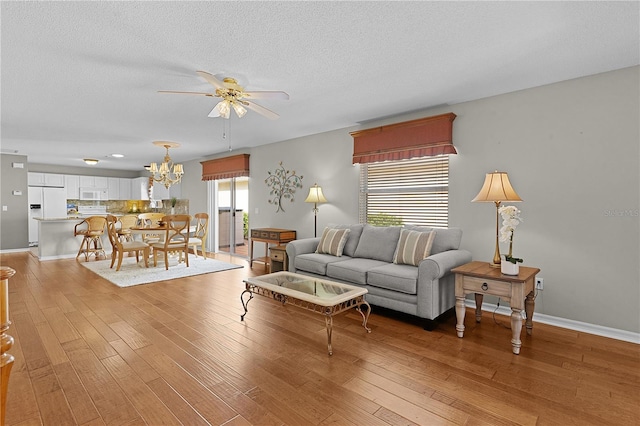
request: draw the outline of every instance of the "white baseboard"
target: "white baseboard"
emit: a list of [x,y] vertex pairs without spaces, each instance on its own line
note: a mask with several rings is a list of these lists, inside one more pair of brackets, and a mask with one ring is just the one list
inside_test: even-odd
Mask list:
[[12,253],[23,252],[27,252],[31,249],[29,248],[21,248],[19,249],[12,249],[0,250],[0,254]]
[[[568,319],[534,312],[533,321],[554,326],[601,336],[614,339],[633,343],[640,344],[640,333],[636,333],[624,330],[617,329]],[[482,310],[496,313],[502,315],[511,316],[511,308],[508,306],[499,306],[489,303],[482,303]],[[466,300],[465,306],[475,309],[476,305],[474,300]]]

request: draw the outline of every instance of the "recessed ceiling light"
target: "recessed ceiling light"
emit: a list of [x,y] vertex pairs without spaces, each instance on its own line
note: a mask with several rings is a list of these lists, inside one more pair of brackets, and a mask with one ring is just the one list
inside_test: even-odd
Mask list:
[[99,162],[98,161],[97,159],[84,158],[86,159],[83,159],[84,162],[89,165],[95,165]]
[[111,154],[111,157],[118,158],[122,158],[125,156],[122,154]]

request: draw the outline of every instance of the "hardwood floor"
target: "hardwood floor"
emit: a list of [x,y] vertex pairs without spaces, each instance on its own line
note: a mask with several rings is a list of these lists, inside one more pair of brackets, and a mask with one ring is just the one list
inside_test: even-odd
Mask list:
[[334,318],[333,357],[327,356],[325,323],[323,317],[257,295],[251,302],[245,321],[240,323],[242,278],[265,272],[262,264],[249,271],[247,262],[222,255],[218,259],[243,264],[245,268],[120,289],[71,260],[41,262],[29,253],[0,254],[0,263],[18,271],[9,282],[10,330],[16,342],[9,352],[16,358],[9,382],[6,425],[186,424],[241,425],[387,425],[478,424],[495,425],[521,424],[640,425],[640,349],[637,345],[535,323],[532,337],[523,332],[521,355],[512,355],[508,317],[497,316],[498,326],[489,313],[476,325],[473,312],[467,313],[465,338],[456,338],[454,315],[431,333],[412,323],[377,314],[375,306],[368,323],[373,332],[367,335],[355,310]]

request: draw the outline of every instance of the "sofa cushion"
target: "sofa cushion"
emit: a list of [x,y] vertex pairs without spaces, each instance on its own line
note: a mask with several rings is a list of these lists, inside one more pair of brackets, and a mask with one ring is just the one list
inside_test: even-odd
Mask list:
[[364,224],[343,225],[345,224],[329,224],[328,227],[338,229],[343,229],[348,228],[350,231],[345,245],[343,250],[343,254],[352,257],[354,257],[356,249],[364,227]]
[[431,250],[431,254],[435,254],[450,250],[457,250],[460,246],[462,235],[462,229],[458,228],[437,228],[423,227],[411,225],[406,225],[405,228],[411,230],[423,232],[435,231],[436,232]]
[[392,263],[398,241],[400,234],[401,227],[376,227],[366,224],[363,229],[354,257],[359,258],[364,258],[378,260],[385,262]]
[[[366,285],[367,281],[367,272],[373,268],[384,265],[385,262],[371,259],[357,258],[349,258],[349,260],[340,261],[327,264],[326,271],[326,277],[363,285]],[[345,257],[340,258],[345,260]]]
[[322,275],[326,275],[327,271],[327,265],[333,262],[338,262],[350,259],[351,258],[346,256],[338,257],[332,255],[315,253],[307,253],[295,257],[295,269],[311,273]]
[[343,229],[337,229],[326,227],[323,232],[315,253],[328,254],[340,257],[343,253],[344,246],[351,230],[347,228]]
[[394,257],[393,263],[400,264],[404,264],[416,266],[424,259],[429,256],[435,234],[435,232],[425,232],[413,231],[406,229],[402,229]]
[[408,294],[417,294],[418,267],[409,265],[395,264],[386,264],[370,269],[367,274],[367,284],[374,287],[396,291]]

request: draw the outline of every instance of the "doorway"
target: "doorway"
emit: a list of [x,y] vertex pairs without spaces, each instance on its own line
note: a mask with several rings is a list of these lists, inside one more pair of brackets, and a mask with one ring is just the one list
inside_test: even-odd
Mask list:
[[219,251],[242,257],[248,257],[248,223],[249,201],[249,177],[238,177],[236,178],[217,180],[217,196],[218,238],[217,245]]

